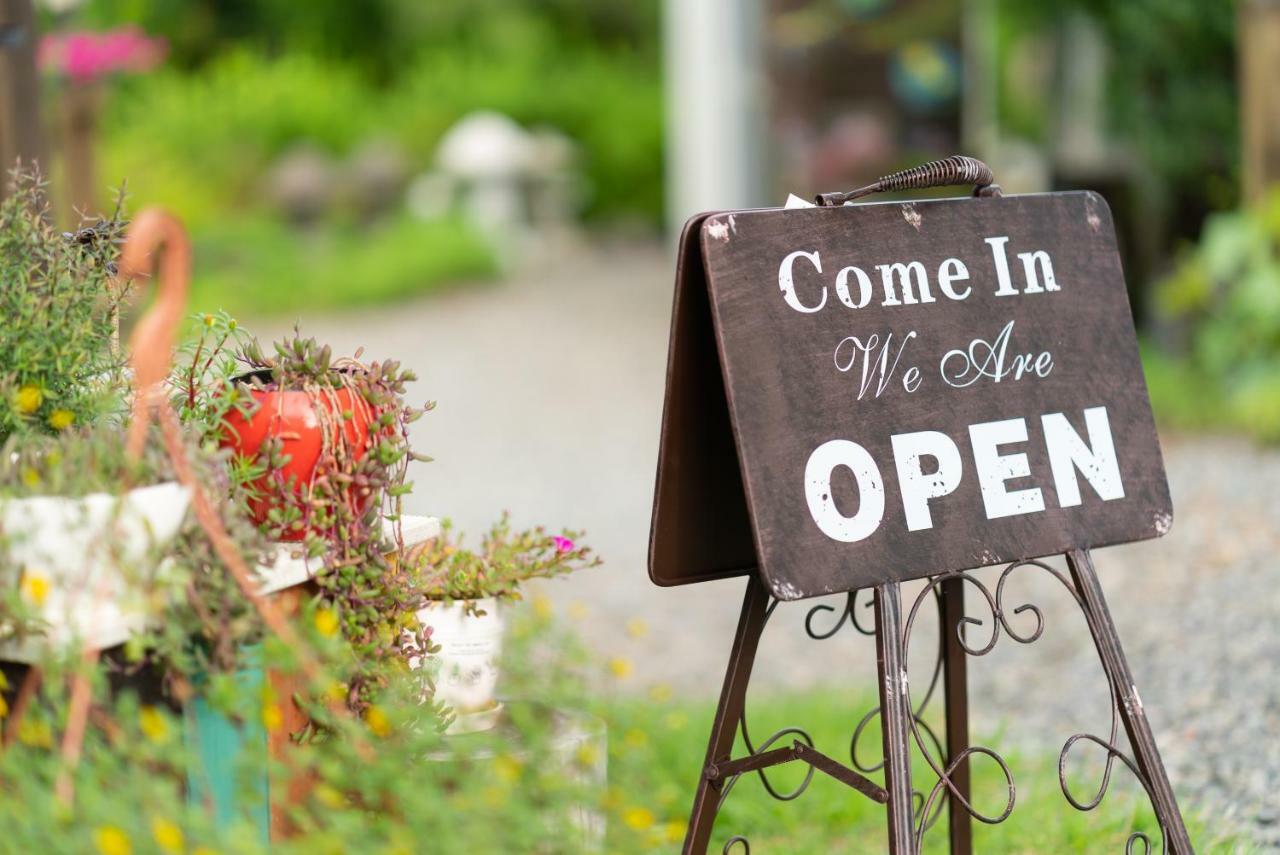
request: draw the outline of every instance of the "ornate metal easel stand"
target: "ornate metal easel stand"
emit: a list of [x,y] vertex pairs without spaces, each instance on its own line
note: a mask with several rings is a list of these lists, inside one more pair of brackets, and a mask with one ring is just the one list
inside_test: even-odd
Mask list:
[[[1002,758],[990,748],[969,745],[966,657],[986,655],[1003,634],[1024,645],[1036,641],[1043,630],[1043,612],[1033,604],[1006,605],[1006,580],[1024,567],[1054,576],[1076,600],[1096,646],[1112,696],[1112,718],[1107,738],[1080,732],[1066,740],[1059,757],[1059,779],[1065,799],[1078,811],[1094,810],[1104,800],[1117,759],[1131,771],[1147,793],[1161,831],[1161,851],[1181,854],[1194,852],[1088,551],[1067,553],[1069,576],[1038,561],[1016,562],[1003,569],[994,589],[967,572],[934,576],[915,599],[904,622],[900,586],[894,581],[872,589],[875,628],[861,626],[855,608],[858,592],[851,593],[836,625],[823,633],[812,628],[815,616],[836,610],[826,604],[810,608],[805,629],[815,639],[829,638],[847,622],[876,640],[880,707],[864,717],[855,731],[850,752],[853,769],[815,749],[809,736],[798,727],[787,727],[755,746],[746,724],[745,697],[761,635],[777,604],[756,576],[749,580],[683,850],[688,855],[706,853],[718,811],[740,775],[755,772],[773,797],[788,801],[799,796],[819,770],[887,807],[889,853],[919,853],[924,835],[940,816],[945,793],[951,853],[972,853],[972,820],[998,825],[1012,814],[1016,792],[1011,771]],[[931,595],[936,599],[941,623],[937,664],[922,701],[913,705],[905,660],[918,611]],[[1002,810],[984,815],[971,801],[969,761],[979,754],[995,763],[1007,780],[1008,796]],[[1076,798],[1064,770],[1073,747],[1083,741],[1104,748],[1107,758],[1102,777],[1090,798]],[[982,627],[985,622],[965,615],[965,584],[975,587],[990,613],[991,636],[976,647],[966,638],[966,626]],[[780,794],[765,775],[767,768],[797,760],[813,767],[796,790]],[[883,762],[872,765],[858,759],[858,738],[876,714],[881,718]],[[945,741],[939,741],[921,716],[941,679],[946,721]],[[913,742],[922,753],[938,779],[927,796],[912,789],[911,760]],[[1133,832],[1125,850],[1152,851],[1153,841],[1141,832]],[[1132,761],[1115,743],[1122,725],[1133,753]],[[732,758],[733,745],[740,730],[747,748],[746,756]],[[737,845],[750,852],[747,838],[734,836],[724,845],[727,854]],[[1035,622],[1029,631],[1016,628],[1010,620],[1026,614]],[[863,775],[884,768],[884,787]],[[790,738],[790,746],[773,747]]]
[[[1002,570],[994,590],[966,571],[929,578],[904,619],[900,584],[890,581],[872,589],[875,628],[861,626],[855,607],[858,592],[851,593],[836,625],[826,632],[815,631],[812,622],[816,615],[836,610],[824,604],[810,608],[805,629],[815,639],[829,638],[848,621],[862,633],[875,636],[880,706],[860,721],[850,747],[851,768],[815,749],[809,735],[796,726],[782,729],[757,746],[751,740],[745,716],[746,694],[761,634],[777,604],[756,575],[750,576],[683,848],[685,855],[706,853],[718,810],[742,774],[755,772],[770,795],[783,801],[799,797],[818,770],[887,807],[888,851],[894,855],[920,852],[923,836],[939,817],[946,794],[950,851],[958,855],[972,853],[972,819],[993,825],[1004,821],[1013,811],[1016,790],[1010,768],[993,749],[970,745],[967,687],[967,657],[990,653],[1003,633],[1021,645],[1035,642],[1043,632],[1043,612],[1032,603],[1005,606],[1006,580],[1022,568],[1038,569],[1056,578],[1075,600],[1086,621],[1111,692],[1112,716],[1108,738],[1080,732],[1067,739],[1059,755],[1059,779],[1064,797],[1076,810],[1090,811],[1103,802],[1116,760],[1128,767],[1146,791],[1161,830],[1161,851],[1182,855],[1194,852],[1088,551],[1079,549],[1066,554],[1069,576],[1039,561],[1015,562]],[[821,205],[835,205],[879,191],[975,183],[974,196],[999,196],[987,165],[968,157],[956,156],[886,177],[860,190],[818,196]],[[913,707],[906,655],[918,610],[932,593],[937,602],[940,622],[938,660],[922,700]],[[1009,789],[1003,809],[993,815],[980,812],[971,801],[970,760],[978,755],[993,761],[1004,775]],[[1073,747],[1082,741],[1103,748],[1107,757],[1101,780],[1091,798],[1077,799],[1067,779],[1066,762]],[[991,635],[982,645],[970,644],[966,630],[984,623],[965,614],[965,584],[975,587],[990,613]],[[801,784],[792,792],[778,793],[766,775],[768,768],[797,760],[811,767]],[[872,766],[859,761],[857,739],[876,714],[881,718],[883,761]],[[941,678],[945,711],[945,742],[940,741],[921,717]],[[927,797],[913,790],[911,767],[913,742],[938,778]],[[1132,832],[1125,850],[1152,851],[1152,840],[1143,832]],[[1123,726],[1134,755],[1132,760],[1116,746],[1119,726]],[[734,835],[724,844],[724,854],[738,846],[750,853],[748,839]],[[747,750],[745,757],[731,757],[739,730]],[[1030,632],[1013,626],[1013,617],[1035,620]],[[884,786],[865,776],[883,768]]]

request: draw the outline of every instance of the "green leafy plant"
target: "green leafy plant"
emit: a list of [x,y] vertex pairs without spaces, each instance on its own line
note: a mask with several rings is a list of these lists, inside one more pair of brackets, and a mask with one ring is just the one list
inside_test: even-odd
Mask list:
[[521,599],[520,587],[529,580],[553,578],[583,569],[598,566],[601,562],[590,548],[579,544],[581,533],[566,530],[554,536],[541,527],[513,532],[508,514],[504,514],[484,537],[478,550],[474,551],[465,548],[460,537],[454,537],[451,521],[443,521],[441,536],[430,542],[414,556],[413,563],[422,590],[429,599],[467,602],[473,609],[475,601],[492,597],[501,600]]
[[1254,209],[1215,214],[1206,221],[1200,244],[1186,254],[1174,272],[1157,287],[1158,306],[1167,319],[1180,326],[1185,352],[1180,358],[1152,350],[1147,364],[1156,410],[1195,427],[1215,423],[1241,429],[1270,441],[1280,440],[1280,194],[1274,194]]
[[124,359],[115,343],[118,312],[126,295],[124,286],[116,283],[113,265],[123,227],[118,208],[114,216],[70,234],[61,233],[52,226],[44,185],[33,173],[14,172],[11,193],[0,206],[0,360],[0,440],[16,433],[56,433],[70,426],[89,424],[122,408]]
[[[402,549],[398,526],[403,498],[413,487],[405,478],[410,460],[429,460],[409,448],[408,427],[434,405],[412,406],[405,402],[406,385],[416,377],[393,361],[363,363],[357,358],[334,358],[329,348],[299,335],[276,343],[269,354],[224,314],[201,316],[198,336],[185,349],[173,373],[174,398],[182,418],[202,432],[208,442],[233,448],[229,474],[243,494],[243,508],[256,517],[262,534],[276,541],[297,541],[308,558],[318,562],[316,577],[325,616],[319,619],[323,628],[340,631],[354,653],[347,687],[349,704],[356,710],[367,708],[383,681],[377,663],[401,659],[400,642],[404,630],[416,631],[414,615],[422,597],[409,571],[386,557]],[[318,424],[321,449],[311,472],[292,472],[284,435],[271,433],[256,447],[240,446],[236,429],[247,431],[255,418],[272,419],[273,395],[303,393]],[[392,524],[390,537],[384,532],[384,519]]]

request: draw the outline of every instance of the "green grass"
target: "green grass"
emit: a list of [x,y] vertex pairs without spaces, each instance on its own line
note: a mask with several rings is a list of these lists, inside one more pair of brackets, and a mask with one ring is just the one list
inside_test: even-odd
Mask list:
[[[610,710],[610,779],[609,853],[674,852],[682,838],[713,712],[712,704],[635,700],[621,701]],[[1153,835],[1158,850],[1159,838],[1153,815],[1138,784],[1118,763],[1109,793],[1098,810],[1079,813],[1064,800],[1057,784],[1057,752],[1040,756],[1006,753],[1018,790],[1013,816],[996,827],[974,822],[974,851],[986,853],[1123,852],[1128,833],[1139,829]],[[754,775],[739,782],[719,815],[709,851],[719,853],[729,837],[740,833],[750,839],[752,853],[885,852],[885,808],[818,772],[808,790],[795,801],[778,803],[767,795]],[[812,734],[819,751],[848,764],[849,739],[854,725],[875,702],[830,691],[751,698],[748,708],[753,739],[760,740],[785,725],[800,724]],[[983,812],[1000,813],[1005,803],[1005,782],[992,761],[974,758],[974,803]],[[1190,818],[1193,841],[1200,852],[1241,851],[1235,842],[1218,837],[1203,823]],[[795,763],[770,773],[781,790],[794,788],[808,767]],[[1090,797],[1098,779],[1083,762],[1078,768],[1072,763],[1079,799]],[[925,852],[946,852],[946,812],[925,838]],[[936,781],[919,757],[912,774],[917,790]],[[866,733],[863,762],[878,757],[879,732]],[[734,756],[744,752],[740,741]]]
[[234,315],[256,317],[328,310],[389,302],[429,293],[460,281],[486,278],[496,274],[496,260],[486,243],[463,223],[449,219],[425,222],[404,217],[365,229],[326,224],[312,232],[297,231],[268,218],[253,218],[199,230],[193,235],[196,263],[190,306],[197,312],[225,310]]

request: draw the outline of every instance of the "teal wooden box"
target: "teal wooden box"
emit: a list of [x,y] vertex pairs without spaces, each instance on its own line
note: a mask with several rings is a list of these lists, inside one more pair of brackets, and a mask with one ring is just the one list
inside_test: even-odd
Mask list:
[[[214,818],[220,825],[247,816],[256,827],[264,844],[270,840],[270,791],[267,770],[268,747],[266,730],[259,716],[238,722],[213,708],[202,696],[197,695],[184,709],[184,739],[193,760],[187,774],[187,801],[194,807],[210,807]],[[260,698],[264,690],[264,675],[261,668],[248,668],[237,673],[236,678],[240,690]]]

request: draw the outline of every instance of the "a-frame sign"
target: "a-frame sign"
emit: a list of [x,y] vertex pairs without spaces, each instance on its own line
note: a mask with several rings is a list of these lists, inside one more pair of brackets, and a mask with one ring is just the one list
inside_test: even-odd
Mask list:
[[[957,157],[885,179],[864,191],[971,181],[981,186],[973,198],[707,213],[692,217],[681,236],[650,550],[650,576],[659,585],[679,585],[744,574],[752,576],[685,851],[705,850],[717,794],[732,769],[758,768],[762,761],[728,756],[766,603],[864,589],[875,590],[882,667],[888,675],[902,658],[898,582],[919,578],[948,579],[954,632],[961,633],[963,573],[971,568],[1065,554],[1099,649],[1114,647],[1115,663],[1103,662],[1114,688],[1135,693],[1088,557],[1088,549],[1160,536],[1171,527],[1172,509],[1108,207],[1092,191],[1002,197],[978,161]],[[886,788],[865,790],[888,801],[893,851],[910,851],[922,832],[892,767],[908,754],[906,723],[895,737],[893,679],[881,679],[887,773]],[[1124,720],[1161,825],[1173,851],[1190,851],[1185,832],[1139,704]],[[771,762],[802,759],[860,789],[877,784],[799,745]],[[954,825],[960,793],[949,784]]]

